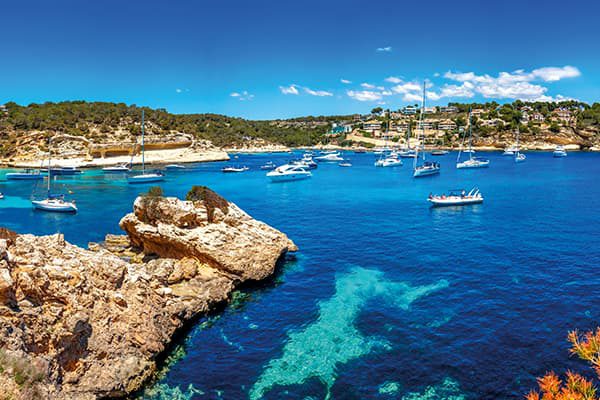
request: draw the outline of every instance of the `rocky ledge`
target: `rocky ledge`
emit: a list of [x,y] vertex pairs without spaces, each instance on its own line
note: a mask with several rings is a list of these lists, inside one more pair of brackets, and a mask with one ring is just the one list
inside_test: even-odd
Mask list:
[[265,279],[274,273],[277,262],[285,253],[297,249],[286,235],[252,218],[234,204],[226,201],[207,188],[198,188],[188,202],[170,198],[144,196],[136,199],[133,213],[126,215],[119,223],[128,236],[107,235],[104,245],[91,244],[89,250],[67,243],[61,234],[47,236],[19,235],[0,228],[0,398],[25,399],[92,399],[124,396],[138,389],[154,374],[156,359],[169,344],[174,334],[188,322],[228,300],[233,289],[243,281]]

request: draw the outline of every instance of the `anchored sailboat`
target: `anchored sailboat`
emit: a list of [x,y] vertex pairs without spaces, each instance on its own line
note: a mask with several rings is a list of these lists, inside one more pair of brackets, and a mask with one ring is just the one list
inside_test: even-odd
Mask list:
[[484,168],[488,167],[490,162],[489,160],[473,156],[472,145],[472,131],[471,110],[469,110],[469,126],[468,133],[469,137],[468,142],[468,151],[464,151],[469,154],[469,159],[462,162],[460,161],[462,149],[464,144],[464,136],[463,141],[457,157],[457,161],[456,168],[460,169],[469,168]]
[[142,110],[142,122],[141,126],[142,130],[142,141],[141,145],[142,157],[142,173],[137,175],[131,175],[127,177],[129,184],[142,183],[148,183],[162,181],[164,180],[164,176],[160,171],[146,173],[145,166],[145,146],[144,139],[145,135],[144,124],[144,110]]
[[522,162],[523,162],[527,159],[526,158],[525,154],[520,153],[519,141],[520,131],[518,127],[517,128],[517,136],[516,143],[515,162],[519,163]]
[[425,105],[426,91],[425,82],[423,84],[423,93],[422,104],[420,112],[419,124],[421,128],[420,143],[420,148],[422,155],[422,164],[419,165],[419,145],[417,145],[416,150],[416,154],[414,159],[413,168],[413,178],[435,175],[440,173],[440,164],[436,162],[432,162],[426,161],[425,150],[424,146],[425,136],[425,132],[423,120],[424,111]]
[[[52,175],[54,172],[52,168],[48,168],[48,174],[47,195],[46,199],[40,200],[32,200],[32,204],[35,209],[52,212],[73,213],[78,211],[75,201],[69,201],[65,200],[64,194],[56,193],[51,193],[51,187]],[[51,165],[51,154],[49,149],[49,156],[48,165]],[[49,140],[49,146],[51,141]]]

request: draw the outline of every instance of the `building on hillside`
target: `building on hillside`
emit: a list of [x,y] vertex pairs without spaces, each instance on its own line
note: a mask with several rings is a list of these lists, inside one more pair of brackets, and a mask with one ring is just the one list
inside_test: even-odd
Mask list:
[[493,119],[484,120],[480,120],[480,124],[481,126],[492,127],[504,126],[504,121],[501,121],[503,120],[497,118],[493,118]]
[[411,120],[401,120],[395,123],[395,125],[396,131],[401,133],[405,132],[409,129],[410,121]]
[[0,112],[4,113],[8,113],[8,107],[7,109],[6,105],[2,104],[1,106],[0,104]]
[[402,113],[398,111],[395,111],[390,113],[390,118],[393,119],[400,119],[404,116],[403,115]]
[[571,121],[572,114],[570,110],[564,108],[560,108],[553,111],[554,116],[560,120],[567,122]]
[[437,113],[437,107],[433,106],[431,107],[426,107],[423,109],[423,113],[426,114],[433,114]]
[[448,131],[452,131],[456,129],[457,128],[457,124],[453,121],[448,119],[447,120],[443,120],[438,122],[438,128],[439,130]]
[[455,106],[442,106],[438,109],[442,113],[458,113],[459,111],[459,109]]
[[363,123],[363,130],[370,132],[380,131],[381,129],[381,122],[377,120],[370,120]]
[[544,115],[538,112],[535,112],[531,114],[530,119],[531,121],[538,122],[540,123],[545,121],[545,119]]
[[361,116],[360,114],[354,114],[353,117],[353,121],[358,122],[356,121],[360,121],[362,117]]
[[533,110],[534,109],[530,106],[527,105],[523,106],[520,108],[521,113],[522,112],[532,112]]
[[479,116],[484,113],[485,113],[486,110],[481,108],[471,109],[471,115],[474,116]]
[[520,123],[523,124],[527,124],[530,120],[530,115],[526,112],[528,111],[523,111],[521,114]]
[[421,129],[430,130],[434,129],[434,126],[435,120],[425,119],[425,120],[417,122],[417,129]]
[[414,115],[417,113],[418,109],[419,108],[413,105],[407,105],[409,106],[405,106],[402,110],[402,114],[407,115]]

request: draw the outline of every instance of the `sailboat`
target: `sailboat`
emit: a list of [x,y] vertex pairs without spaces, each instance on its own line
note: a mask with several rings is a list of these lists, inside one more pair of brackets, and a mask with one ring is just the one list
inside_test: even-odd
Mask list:
[[[468,133],[469,137],[468,144],[468,151],[464,151],[469,154],[469,159],[460,163],[461,154],[463,146],[462,143],[457,157],[457,161],[456,168],[460,169],[471,168],[487,168],[490,162],[489,160],[473,156],[472,145],[472,131],[471,110],[469,110],[469,126]],[[464,136],[463,138],[463,145],[464,143]]]
[[415,150],[410,148],[410,147],[411,125],[409,120],[406,137],[406,146],[403,148],[398,152],[399,157],[404,158],[415,158],[416,154]]
[[413,166],[413,178],[422,177],[434,175],[440,173],[440,164],[436,162],[432,162],[426,161],[425,150],[424,146],[425,136],[425,131],[423,121],[423,117],[424,113],[426,92],[425,81],[423,84],[423,91],[422,104],[420,112],[419,123],[421,127],[420,144],[423,164],[419,165],[419,145],[417,145],[416,150]]
[[[52,168],[48,168],[48,173],[47,198],[42,200],[32,200],[32,204],[35,209],[52,212],[73,213],[78,211],[75,201],[68,201],[64,199],[64,194],[52,193],[51,188],[52,175],[54,172]],[[52,165],[50,161],[51,156],[49,151],[49,159],[48,165]]]
[[520,132],[518,126],[517,129],[517,136],[516,143],[515,162],[518,163],[523,162],[527,159],[526,158],[525,154],[520,153],[519,140]]
[[160,172],[146,172],[145,165],[145,150],[144,139],[145,135],[144,124],[144,110],[142,110],[142,121],[141,125],[142,131],[142,141],[141,145],[142,157],[142,174],[132,175],[128,176],[128,183],[132,184],[139,183],[147,183],[163,181],[165,176]]

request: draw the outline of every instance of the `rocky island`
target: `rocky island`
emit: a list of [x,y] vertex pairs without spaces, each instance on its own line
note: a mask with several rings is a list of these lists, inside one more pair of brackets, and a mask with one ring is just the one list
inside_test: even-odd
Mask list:
[[242,282],[265,279],[275,272],[278,261],[289,251],[296,251],[296,246],[285,234],[251,217],[238,207],[205,187],[194,187],[185,201],[156,194],[137,197],[132,212],[123,217],[120,224],[127,236],[108,235],[102,244],[91,243],[88,250],[68,243],[61,234],[42,236],[16,233],[0,228],[0,399],[91,399],[125,396],[139,389],[155,372],[157,359],[165,350],[178,330],[214,308],[227,302],[233,290]]

